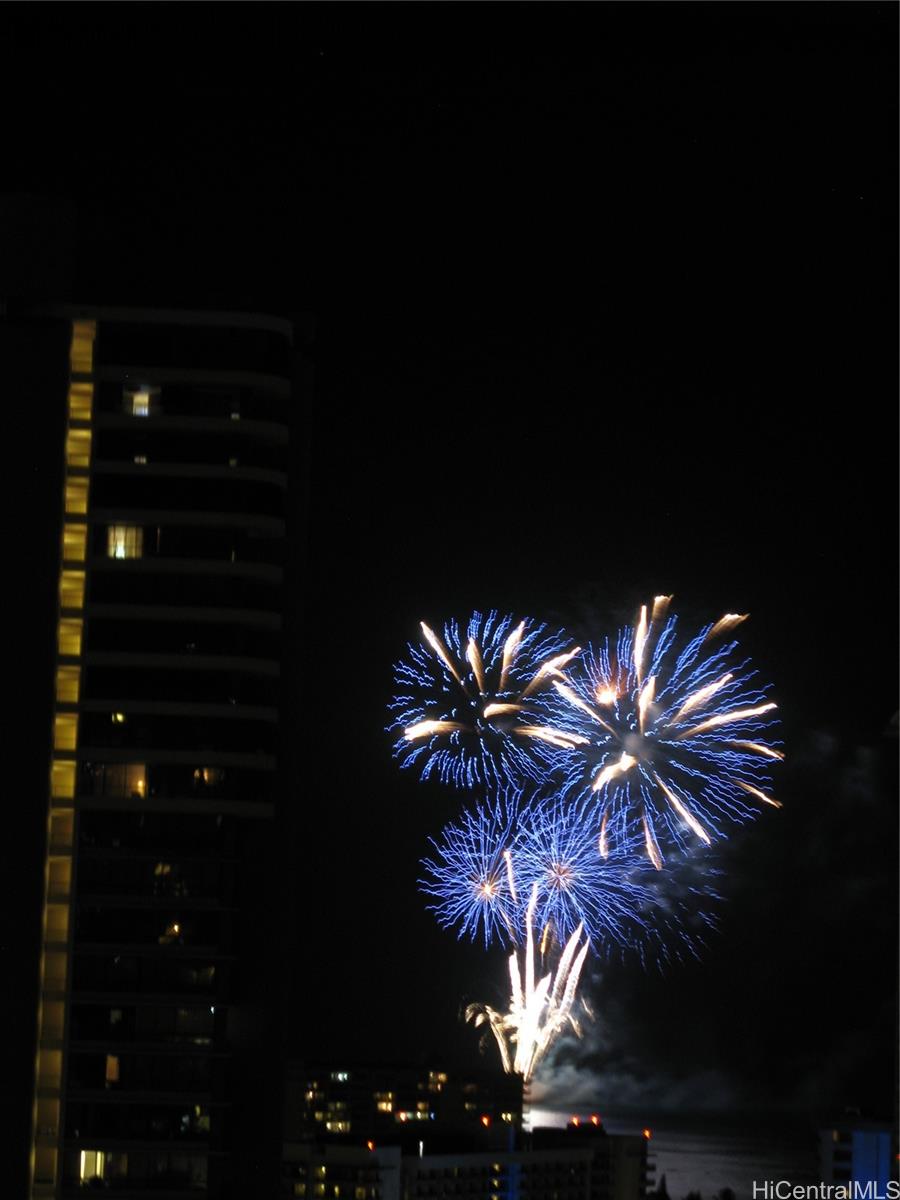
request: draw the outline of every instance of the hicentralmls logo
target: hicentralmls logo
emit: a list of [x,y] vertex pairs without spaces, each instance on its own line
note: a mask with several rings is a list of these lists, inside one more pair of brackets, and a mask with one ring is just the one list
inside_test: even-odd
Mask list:
[[900,1181],[889,1181],[885,1184],[874,1180],[864,1181],[852,1181],[840,1184],[832,1184],[792,1185],[788,1180],[770,1181],[760,1183],[753,1181],[753,1200],[900,1200]]

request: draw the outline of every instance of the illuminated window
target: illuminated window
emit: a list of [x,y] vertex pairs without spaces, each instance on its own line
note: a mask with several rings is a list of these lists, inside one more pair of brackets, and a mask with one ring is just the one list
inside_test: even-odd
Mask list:
[[85,571],[66,569],[61,572],[60,581],[60,603],[62,608],[82,608],[84,601],[85,579]]
[[294,1184],[293,1193],[295,1197],[305,1197],[307,1189],[305,1182],[295,1182]]
[[330,1079],[335,1082],[346,1082],[349,1078],[348,1072],[342,1071],[336,1071],[331,1073]]
[[111,713],[111,720],[113,724],[120,725],[127,723],[127,718],[125,713],[118,711]]
[[184,932],[183,927],[180,922],[174,921],[167,924],[164,933],[158,937],[158,943],[161,945],[181,944]]
[[125,412],[136,417],[148,417],[158,410],[159,404],[160,389],[149,387],[126,387],[123,392],[124,406]]
[[86,467],[90,466],[91,448],[91,429],[71,428],[67,431],[66,442],[66,462],[69,467]]
[[[224,781],[226,774],[224,768],[208,767],[203,767],[194,769],[193,776],[194,785],[196,789],[214,788],[220,786]],[[343,1079],[348,1078],[344,1074]],[[335,1079],[334,1074],[331,1079]]]
[[88,382],[72,382],[69,388],[69,418],[75,420],[90,420],[92,411],[93,389],[93,384]]
[[105,1082],[107,1086],[118,1083],[120,1078],[120,1063],[118,1055],[107,1054],[105,1066]]
[[51,771],[51,795],[55,798],[73,798],[75,794],[75,763],[71,761],[57,761],[52,762]]
[[86,553],[87,525],[66,523],[63,530],[63,558],[72,561],[84,561]]
[[120,559],[141,558],[143,553],[143,528],[139,526],[119,525],[107,526],[107,556],[113,558]]
[[82,620],[78,618],[63,618],[59,620],[58,635],[58,647],[60,655],[73,656],[79,656],[81,652],[82,630]]
[[334,1133],[344,1133],[349,1132],[351,1128],[351,1123],[347,1120],[342,1119],[338,1120],[330,1120],[326,1121],[326,1131]]
[[71,713],[58,713],[54,719],[54,750],[75,750],[77,745],[77,714]]
[[65,488],[65,512],[73,514],[86,514],[88,507],[88,477],[71,477],[66,479]]
[[79,1177],[82,1182],[87,1182],[96,1178],[103,1179],[104,1175],[105,1156],[104,1151],[82,1150],[80,1154],[80,1166]]
[[138,454],[134,456],[134,463],[140,465],[145,465],[148,460],[146,455]]
[[93,370],[93,351],[96,334],[96,322],[92,320],[74,320],[72,327],[72,337],[70,353],[70,365],[72,373],[91,374]]
[[58,666],[56,677],[56,698],[59,703],[77,703],[79,698],[80,684],[80,668],[75,665]]

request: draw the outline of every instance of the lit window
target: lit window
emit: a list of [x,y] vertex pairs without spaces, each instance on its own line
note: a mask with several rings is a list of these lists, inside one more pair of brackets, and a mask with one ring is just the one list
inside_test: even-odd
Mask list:
[[120,1066],[119,1057],[116,1055],[107,1054],[105,1068],[105,1082],[107,1086],[118,1083],[120,1076]]
[[181,944],[183,937],[183,927],[179,922],[174,921],[167,924],[164,933],[158,937],[158,943],[161,945]]
[[194,784],[196,788],[213,788],[222,784],[225,778],[225,770],[221,768],[209,767],[203,767],[194,769],[193,776]]
[[65,512],[72,514],[86,514],[88,506],[88,478],[79,476],[67,478],[65,485]]
[[141,558],[143,553],[143,528],[139,526],[119,525],[107,526],[107,556],[113,558],[120,559]]
[[69,418],[75,420],[90,420],[92,411],[93,389],[93,384],[88,382],[72,382],[69,388]]
[[96,322],[92,320],[74,320],[72,327],[72,337],[70,353],[70,368],[73,373],[88,374],[92,373],[93,367],[93,351],[96,334]]
[[77,745],[77,714],[71,713],[56,714],[54,721],[54,750],[75,750]]
[[81,570],[67,570],[61,571],[60,582],[60,603],[62,608],[82,608],[84,602],[85,572]]
[[69,428],[66,437],[66,462],[69,467],[86,467],[90,466],[91,448],[91,429]]
[[78,618],[60,618],[58,632],[58,645],[60,655],[77,656],[81,654],[82,629],[82,620]]
[[294,1185],[293,1193],[295,1197],[306,1197],[306,1182],[295,1182]]
[[119,711],[111,713],[111,720],[113,724],[121,725],[126,723],[127,719],[126,714]]
[[63,531],[63,559],[74,561],[84,561],[86,552],[87,526],[83,524],[77,524],[65,523]]
[[56,698],[58,702],[67,703],[77,703],[79,698],[80,684],[80,667],[72,665],[58,667],[56,678]]
[[124,389],[124,406],[126,413],[138,417],[148,417],[158,410],[159,404],[160,388],[142,387]]
[[326,1131],[333,1133],[345,1133],[350,1131],[352,1125],[349,1121],[341,1119],[342,1120],[330,1120],[326,1121]]
[[80,1155],[80,1164],[79,1177],[82,1182],[88,1182],[96,1178],[104,1179],[105,1152],[97,1150],[81,1150]]
[[346,1082],[349,1078],[348,1072],[342,1071],[336,1071],[331,1073],[331,1080],[335,1082]]
[[134,456],[134,463],[140,465],[145,465],[148,460],[146,455],[138,454]]
[[70,761],[53,761],[51,767],[51,795],[55,798],[71,799],[75,796],[75,763]]

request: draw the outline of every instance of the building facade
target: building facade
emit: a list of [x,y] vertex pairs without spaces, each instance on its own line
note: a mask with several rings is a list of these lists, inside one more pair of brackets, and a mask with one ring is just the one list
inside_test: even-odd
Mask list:
[[290,521],[290,435],[299,365],[291,323],[251,315],[70,309],[47,317],[70,328],[58,614],[29,1197],[63,1198],[101,1187],[122,1196],[243,1198],[277,1190],[281,1119],[278,954],[273,952],[278,906],[279,813],[285,558]]

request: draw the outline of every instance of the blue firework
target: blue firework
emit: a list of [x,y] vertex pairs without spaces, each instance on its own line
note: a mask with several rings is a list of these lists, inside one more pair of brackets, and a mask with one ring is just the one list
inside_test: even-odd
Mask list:
[[607,951],[614,946],[624,947],[642,944],[652,927],[647,918],[654,901],[652,870],[648,873],[646,860],[623,839],[611,854],[600,842],[599,826],[589,811],[558,797],[532,804],[521,816],[513,858],[518,885],[526,896],[537,886],[536,924],[563,945],[580,923],[595,948]]
[[456,928],[459,938],[482,939],[487,947],[495,940],[516,944],[520,939],[524,910],[517,891],[512,871],[511,852],[517,833],[517,802],[514,794],[489,805],[484,805],[464,813],[458,822],[447,825],[439,842],[432,840],[435,855],[422,861],[427,876],[420,880],[420,889],[433,901],[428,905],[443,928]]
[[457,620],[447,621],[440,636],[423,623],[421,643],[409,646],[408,658],[394,666],[398,694],[390,707],[395,716],[390,729],[398,735],[394,750],[403,767],[419,768],[422,779],[434,778],[461,787],[480,788],[531,780],[539,783],[579,741],[578,736],[555,731],[542,717],[542,702],[555,675],[578,653],[566,636],[530,619],[519,621],[492,611],[485,617],[476,611],[463,631]]
[[686,641],[679,638],[676,618],[667,616],[668,597],[657,597],[649,620],[645,606],[635,627],[621,629],[616,638],[587,649],[563,678],[553,679],[552,725],[584,740],[566,762],[565,791],[571,796],[594,795],[602,837],[611,843],[637,834],[654,866],[662,868],[661,841],[678,848],[723,837],[723,825],[755,816],[761,803],[781,807],[771,793],[770,768],[784,756],[771,736],[776,706],[747,660],[736,656],[737,643],[726,635],[744,618],[730,613]]

